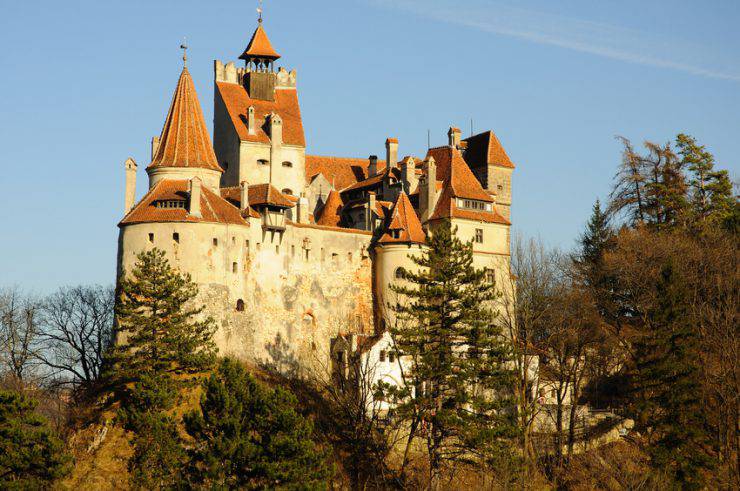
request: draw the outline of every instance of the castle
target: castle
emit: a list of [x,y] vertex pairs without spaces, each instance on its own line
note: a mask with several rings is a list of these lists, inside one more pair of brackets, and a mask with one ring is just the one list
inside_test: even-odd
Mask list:
[[273,67],[280,56],[273,47],[260,21],[241,57],[245,67],[215,61],[214,125],[212,142],[185,62],[160,136],[152,139],[148,192],[136,203],[136,163],[130,158],[125,163],[125,215],[119,224],[118,276],[131,269],[139,252],[155,247],[165,251],[172,265],[190,274],[199,287],[199,300],[218,324],[216,342],[221,352],[297,375],[326,368],[347,356],[346,350],[366,351],[378,362],[391,362],[385,354],[390,342],[387,329],[395,320],[387,305],[396,301],[388,285],[398,280],[399,267],[413,268],[410,256],[423,250],[427,238],[442,220],[450,220],[461,238],[473,241],[475,266],[487,270],[490,280],[509,278],[511,177],[514,166],[492,131],[462,139],[460,129],[449,128],[447,145],[429,149],[423,157],[399,156],[399,142],[390,136],[385,142],[385,157],[350,158],[307,155],[297,89],[297,72]]

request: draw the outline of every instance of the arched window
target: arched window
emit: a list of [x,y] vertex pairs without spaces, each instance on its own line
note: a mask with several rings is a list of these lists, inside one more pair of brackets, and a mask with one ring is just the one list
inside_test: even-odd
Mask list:
[[292,162],[288,161],[283,161],[282,164],[283,167],[293,167],[293,166]]
[[395,269],[394,275],[396,279],[403,279],[403,268],[399,267]]
[[243,312],[245,308],[245,305],[243,300],[242,299],[238,299],[236,305],[236,311],[241,312]]

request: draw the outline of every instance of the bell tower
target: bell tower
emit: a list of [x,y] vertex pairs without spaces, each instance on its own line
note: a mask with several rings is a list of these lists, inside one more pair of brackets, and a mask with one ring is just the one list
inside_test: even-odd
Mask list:
[[276,74],[274,70],[274,62],[281,57],[272,46],[262,24],[261,11],[257,27],[248,45],[239,58],[245,61],[245,68],[244,85],[251,98],[266,101],[274,101],[274,93],[276,82]]

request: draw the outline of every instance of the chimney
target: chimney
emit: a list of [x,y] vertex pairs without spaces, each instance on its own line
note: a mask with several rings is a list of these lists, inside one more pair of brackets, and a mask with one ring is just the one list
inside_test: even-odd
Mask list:
[[154,160],[154,158],[157,152],[160,142],[160,137],[154,136],[151,141],[151,160]]
[[405,192],[410,195],[416,188],[418,182],[418,178],[416,174],[416,167],[414,159],[411,157],[406,157],[401,161],[400,167],[405,188]]
[[302,193],[298,200],[297,207],[297,223],[309,223],[309,201],[305,194],[306,193]]
[[272,184],[274,174],[279,171],[281,163],[282,130],[282,120],[278,114],[274,112],[272,112],[269,117],[270,145],[270,166],[269,183]]
[[374,215],[376,207],[376,196],[375,192],[368,192],[368,201],[366,217],[366,230],[372,231],[374,222]]
[[255,110],[254,106],[250,106],[247,111],[248,117],[248,123],[247,121],[248,133],[250,135],[255,135],[256,133],[255,118]]
[[368,178],[377,174],[377,164],[378,158],[376,155],[373,155],[369,156],[369,163],[368,167],[367,176]]
[[386,162],[387,168],[392,168],[397,164],[398,160],[398,140],[395,138],[388,138],[386,141]]
[[190,193],[189,214],[195,217],[201,218],[201,194],[202,182],[199,177],[194,177],[189,181]]
[[247,181],[242,181],[240,184],[240,208],[244,216],[246,216],[246,212],[249,207],[248,192],[249,185]]
[[434,158],[430,156],[426,163],[426,175],[423,184],[420,188],[420,203],[421,219],[422,223],[426,222],[433,213],[435,208],[437,199],[436,184],[436,164]]
[[448,131],[448,143],[450,147],[455,148],[459,148],[461,139],[461,130],[455,127],[451,127]]
[[133,159],[134,158],[128,158],[125,162],[124,166],[125,168],[125,208],[124,213],[128,213],[132,208],[135,202],[136,186],[136,179],[137,165]]

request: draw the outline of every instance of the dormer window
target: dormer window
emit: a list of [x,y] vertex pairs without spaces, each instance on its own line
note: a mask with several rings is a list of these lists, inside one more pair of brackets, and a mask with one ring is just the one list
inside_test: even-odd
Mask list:
[[186,202],[183,200],[160,200],[155,202],[155,207],[162,209],[180,208],[182,209],[186,208]]
[[265,159],[259,159],[258,161],[257,159],[257,164],[260,165],[269,165],[269,161]]
[[283,167],[293,167],[293,166],[292,162],[288,161],[283,161],[282,164]]
[[391,230],[390,233],[391,237],[395,239],[399,239],[401,231],[399,230]]
[[292,190],[288,188],[283,188],[281,192],[284,194],[293,196],[293,192]]
[[483,201],[468,199],[458,199],[457,204],[460,208],[474,210],[487,211],[491,211],[490,204]]

